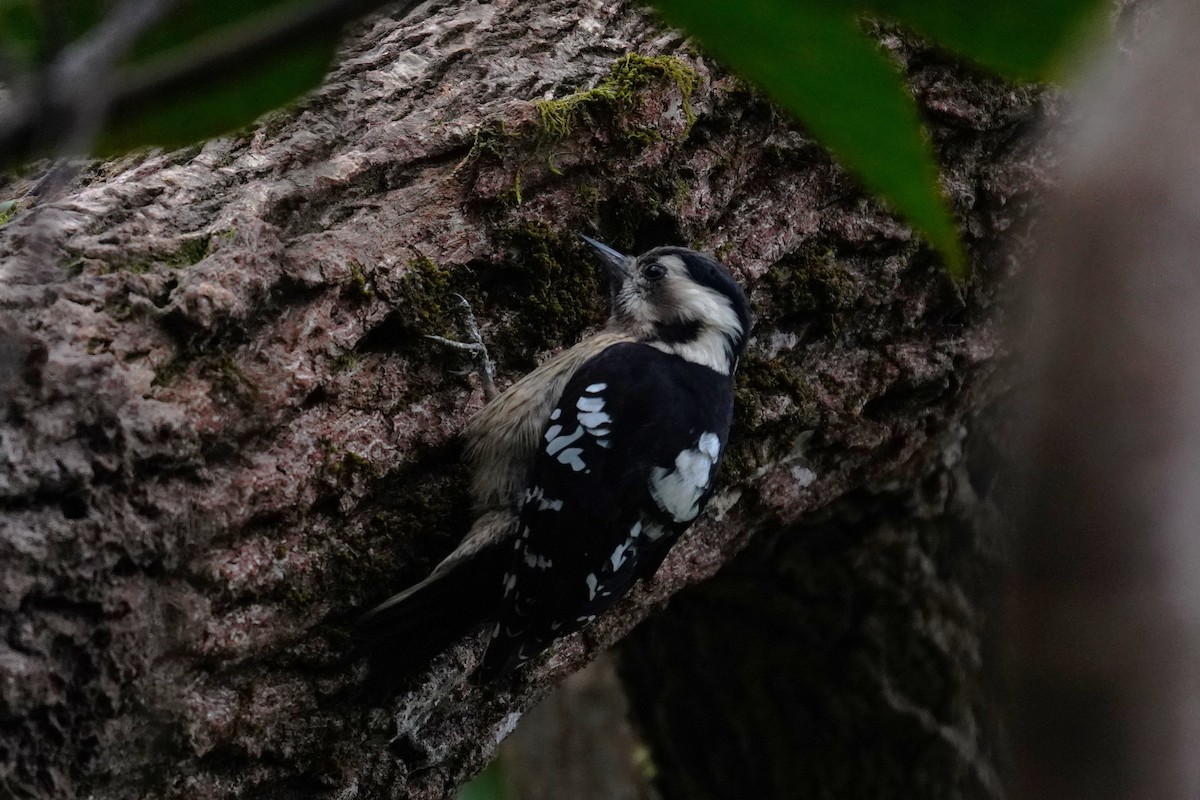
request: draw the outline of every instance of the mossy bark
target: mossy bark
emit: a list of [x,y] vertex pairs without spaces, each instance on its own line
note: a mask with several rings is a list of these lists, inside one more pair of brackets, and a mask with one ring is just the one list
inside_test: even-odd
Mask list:
[[[14,178],[3,189],[21,208],[0,230],[0,510],[0,795],[22,797],[446,797],[490,758],[498,740],[545,690],[633,628],[676,591],[710,577],[761,531],[793,531],[815,512],[891,481],[913,486],[994,391],[988,379],[1000,348],[992,309],[1012,270],[999,245],[1044,175],[1026,134],[1040,113],[1037,92],[990,83],[923,47],[888,38],[926,112],[975,269],[964,286],[949,281],[929,249],[860,190],[801,129],[634,6],[595,2],[455,3],[433,0],[402,19],[374,18],[358,26],[323,89],[251,130],[189,149],[84,165],[68,185]],[[465,481],[454,436],[483,400],[461,362],[423,337],[461,332],[455,293],[470,299],[506,383],[601,322],[606,301],[575,232],[588,230],[625,251],[678,242],[719,253],[750,292],[759,324],[740,378],[735,440],[712,511],[648,583],[616,610],[510,685],[469,689],[461,681],[478,643],[463,642],[393,700],[381,704],[363,692],[365,666],[348,648],[345,622],[358,610],[423,575],[466,531]],[[544,130],[541,101],[583,93],[617,74],[640,98],[578,103],[568,129]],[[939,536],[913,534],[913,558],[941,545]]]

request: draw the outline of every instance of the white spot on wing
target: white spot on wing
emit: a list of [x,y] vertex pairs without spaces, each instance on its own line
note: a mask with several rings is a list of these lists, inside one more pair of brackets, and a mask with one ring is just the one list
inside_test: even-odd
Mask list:
[[675,522],[688,522],[699,514],[699,501],[710,482],[712,469],[720,449],[720,440],[714,433],[706,432],[700,436],[697,448],[684,450],[676,457],[674,469],[669,471],[661,467],[654,468],[651,475],[650,489],[652,496],[660,508],[672,515]]
[[552,566],[552,561],[544,556],[531,553],[527,551],[523,554],[524,564],[529,568],[546,569]]
[[560,418],[562,412],[561,408],[555,408],[550,415],[550,420],[556,420]]
[[589,592],[589,602],[595,598],[598,586],[598,578],[594,573],[590,573],[586,578],[586,582]]
[[538,505],[538,510],[543,511],[549,510],[554,511],[560,511],[563,507],[563,501],[560,499],[551,499],[539,498]]
[[586,387],[585,391],[589,393],[597,393],[602,391],[607,388],[607,384],[602,382],[598,383],[592,384]]
[[594,435],[600,435],[591,429],[596,429],[605,424],[611,422],[611,416],[600,411],[588,411],[578,415],[577,420]]
[[562,463],[571,467],[574,471],[578,472],[584,469],[585,465],[581,458],[582,452],[582,448],[571,448],[564,451],[558,455],[558,460]]
[[624,564],[626,554],[632,543],[628,538],[624,543],[617,546],[614,550],[610,557],[610,562],[614,572],[618,570]]
[[561,434],[562,429],[562,425],[552,425],[547,430],[545,434],[545,439],[550,442]]
[[582,397],[577,400],[576,406],[579,411],[586,412],[600,412],[604,407],[605,403],[603,399],[599,397]]
[[582,427],[577,427],[575,431],[571,434],[558,435],[546,446],[546,453],[549,455],[554,455],[581,437],[584,432]]

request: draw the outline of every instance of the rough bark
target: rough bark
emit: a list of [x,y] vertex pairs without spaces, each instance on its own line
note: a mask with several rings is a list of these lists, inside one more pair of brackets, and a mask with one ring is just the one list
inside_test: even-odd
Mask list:
[[[433,0],[403,19],[374,18],[354,34],[323,89],[247,132],[188,150],[88,165],[53,197],[20,180],[7,193],[26,191],[21,215],[0,229],[0,375],[4,404],[0,445],[0,793],[20,797],[444,797],[483,764],[522,710],[684,587],[709,577],[760,530],[788,530],[811,511],[874,486],[923,474],[981,403],[998,342],[989,311],[1010,270],[995,245],[1042,176],[1024,144],[1037,96],[952,69],[938,53],[888,37],[926,109],[976,269],[967,285],[954,287],[927,248],[858,189],[813,140],[647,15],[619,2],[455,3]],[[424,574],[466,530],[465,488],[453,436],[483,399],[457,357],[425,341],[423,334],[461,335],[453,293],[470,298],[506,382],[599,322],[604,313],[591,262],[572,237],[585,229],[628,251],[676,241],[717,252],[750,289],[760,326],[739,378],[739,414],[721,496],[649,585],[512,685],[469,689],[460,680],[479,654],[471,641],[454,649],[396,699],[382,704],[363,693],[364,668],[344,639],[350,614]],[[942,539],[913,535],[916,561]],[[973,666],[962,666],[951,696],[974,680]],[[930,614],[960,614],[951,602]]]
[[787,527],[761,534],[713,579],[678,593],[665,613],[650,618],[621,643],[624,673],[636,719],[649,744],[662,796],[667,800],[732,800],[736,798],[1002,798],[1005,757],[998,697],[999,592],[1007,533],[990,498],[992,465],[963,448],[983,449],[994,421],[947,429],[940,444],[882,485],[868,485]]

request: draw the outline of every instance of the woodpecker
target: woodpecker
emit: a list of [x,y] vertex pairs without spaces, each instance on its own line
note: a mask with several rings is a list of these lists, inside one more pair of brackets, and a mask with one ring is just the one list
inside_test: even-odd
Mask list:
[[610,279],[611,315],[604,329],[544,363],[483,408],[464,429],[476,521],[460,545],[424,580],[378,605],[359,621],[359,635],[381,647],[377,657],[407,670],[420,665],[475,627],[489,623],[488,643],[475,680],[486,681],[513,671],[561,638],[585,627],[617,602],[636,580],[652,577],[673,544],[704,510],[725,450],[733,411],[733,379],[751,327],[748,299],[725,267],[711,256],[682,247],[657,247],[637,257],[626,256],[593,239],[582,237],[600,256]]

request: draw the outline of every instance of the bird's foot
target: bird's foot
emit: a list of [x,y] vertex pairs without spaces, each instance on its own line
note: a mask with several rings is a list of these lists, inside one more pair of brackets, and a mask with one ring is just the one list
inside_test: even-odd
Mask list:
[[455,294],[459,301],[469,342],[462,342],[435,335],[428,335],[424,337],[445,346],[469,354],[474,362],[474,371],[478,375],[482,385],[485,400],[489,402],[498,395],[495,385],[495,363],[491,358],[470,304],[463,295]]

